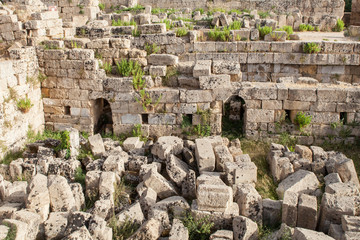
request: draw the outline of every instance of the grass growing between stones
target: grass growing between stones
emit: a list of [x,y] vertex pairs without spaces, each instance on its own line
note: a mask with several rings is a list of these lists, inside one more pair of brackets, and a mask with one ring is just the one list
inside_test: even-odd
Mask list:
[[123,222],[118,222],[115,216],[113,216],[109,221],[109,227],[112,228],[113,232],[113,240],[124,240],[128,238],[134,233],[135,233],[140,226],[139,224],[129,219],[127,219]]
[[277,201],[278,197],[276,191],[277,186],[273,180],[268,163],[267,162],[266,158],[269,151],[270,147],[269,143],[258,141],[253,141],[245,139],[241,141],[243,153],[250,155],[252,161],[256,164],[257,168],[257,178],[256,189],[263,198],[269,198]]
[[4,240],[15,240],[16,238],[17,232],[17,228],[14,224],[10,224],[6,223],[4,225],[10,228],[9,229],[9,230],[6,237],[5,236]]
[[14,160],[19,159],[17,158],[22,158],[23,152],[24,151],[17,151],[15,152],[8,152],[4,157],[0,163],[8,165]]
[[212,222],[207,218],[206,217],[198,219],[194,219],[192,215],[189,212],[182,221],[185,227],[188,228],[189,236],[189,240],[207,240],[213,232],[212,227],[213,229],[214,223]]

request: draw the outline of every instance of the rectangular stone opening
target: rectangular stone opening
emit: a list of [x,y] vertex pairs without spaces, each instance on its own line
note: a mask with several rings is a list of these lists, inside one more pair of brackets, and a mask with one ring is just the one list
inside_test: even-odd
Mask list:
[[292,122],[291,119],[291,112],[293,111],[289,110],[285,110],[285,121],[291,123]]
[[142,119],[142,124],[148,124],[148,114],[143,114],[141,115]]
[[65,106],[64,109],[64,114],[66,115],[70,115],[71,114],[70,107],[71,106]]
[[341,121],[344,125],[347,124],[348,117],[346,112],[340,112],[340,123]]

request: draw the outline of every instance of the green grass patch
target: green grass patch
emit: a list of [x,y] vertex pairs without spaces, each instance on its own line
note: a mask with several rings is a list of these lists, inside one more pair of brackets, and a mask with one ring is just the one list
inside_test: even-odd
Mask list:
[[16,225],[12,224],[4,223],[5,226],[9,227],[9,230],[6,237],[5,236],[4,240],[15,240],[16,238],[17,233],[17,229]]
[[17,160],[18,158],[22,158],[23,152],[24,151],[18,151],[14,152],[10,152],[6,153],[2,160],[1,161],[2,165],[3,164],[9,165],[13,160]]
[[268,163],[266,159],[268,153],[270,149],[270,144],[265,142],[257,141],[253,141],[245,139],[242,139],[241,142],[243,152],[250,155],[252,162],[256,163],[257,169],[257,182],[255,187],[263,199],[268,198],[275,200],[279,199],[278,198],[276,191],[277,186],[273,180]]
[[137,230],[140,226],[141,225],[132,220],[127,218],[126,219],[124,222],[118,222],[117,218],[114,215],[109,221],[108,227],[109,226],[113,231],[113,240],[124,240],[128,238],[137,231]]
[[189,236],[189,240],[207,240],[213,232],[214,223],[209,220],[210,219],[205,217],[203,218],[196,219],[189,213],[187,213],[187,214],[183,220],[182,220],[185,227],[188,228]]

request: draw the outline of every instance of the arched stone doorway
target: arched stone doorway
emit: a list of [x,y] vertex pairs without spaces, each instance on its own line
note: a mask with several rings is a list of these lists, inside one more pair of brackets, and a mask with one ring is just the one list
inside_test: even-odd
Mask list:
[[223,135],[228,137],[229,138],[238,138],[242,136],[244,132],[245,128],[244,129],[245,123],[244,117],[245,115],[245,110],[246,108],[244,99],[238,96],[234,95],[233,95],[223,102],[223,108],[222,127],[222,131]]
[[94,100],[92,107],[94,130],[94,134],[100,133],[103,134],[113,133],[113,126],[112,113],[111,108],[109,102],[105,99],[101,98]]

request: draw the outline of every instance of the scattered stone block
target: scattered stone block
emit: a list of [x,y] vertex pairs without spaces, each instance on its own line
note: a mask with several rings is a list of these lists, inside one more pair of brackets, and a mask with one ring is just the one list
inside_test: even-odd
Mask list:
[[162,225],[160,221],[153,218],[151,218],[143,224],[141,226],[128,240],[146,240],[144,239],[153,240],[157,240],[161,235],[163,229]]
[[212,145],[211,144],[208,140],[204,139],[196,139],[195,142],[196,146],[195,147],[195,154],[199,171],[199,172],[208,171],[214,171],[215,169],[215,156]]
[[169,240],[176,240],[180,239],[184,240],[188,240],[189,235],[188,230],[183,224],[181,220],[177,219],[174,219],[173,222],[171,230],[169,236]]
[[72,192],[70,186],[65,178],[61,176],[51,175],[52,176],[48,176],[48,186],[50,199],[50,203],[51,211],[54,212],[65,212],[75,210],[76,208],[75,200]]
[[286,191],[288,191],[300,194],[301,193],[311,194],[312,193],[318,188],[320,183],[314,173],[307,171],[303,170],[299,170],[285,179],[279,184],[277,189],[276,190],[277,193],[280,198],[283,198]]
[[359,181],[355,168],[353,161],[354,160],[348,159],[344,159],[344,160],[337,162],[335,166],[336,171],[339,175],[344,183],[349,182],[355,183],[357,187],[360,188],[360,184]]
[[279,200],[264,199],[262,200],[263,212],[263,224],[267,226],[271,226],[275,227],[279,225],[281,223],[282,215],[282,202]]
[[116,216],[116,220],[117,218],[118,222],[125,222],[126,220],[130,220],[135,222],[139,224],[141,224],[143,223],[145,219],[142,211],[141,206],[139,202],[137,202],[133,204],[126,209],[122,211],[118,214]]
[[124,141],[123,146],[124,150],[129,152],[130,151],[136,149],[142,148],[144,146],[144,142],[139,139],[141,138],[137,137],[132,137],[128,138]]
[[258,239],[258,228],[257,224],[248,218],[242,216],[238,216],[233,219],[233,224],[234,240],[253,240]]
[[182,152],[183,146],[183,140],[177,137],[169,136],[166,136],[158,138],[157,142],[153,145],[151,152],[153,154],[161,159],[165,159],[171,154],[177,155],[178,154]]
[[152,65],[159,66],[170,66],[177,65],[178,63],[178,57],[173,55],[167,54],[151,54],[148,58],[148,63]]
[[360,216],[355,216],[343,215],[341,219],[341,225],[344,232],[350,231],[355,232],[360,232]]
[[297,216],[297,226],[303,228],[309,229],[311,230],[315,230],[317,225],[317,215],[318,217],[317,210],[317,200],[315,196],[311,196],[306,194],[301,194],[299,198]]
[[210,239],[211,240],[233,240],[233,231],[227,230],[217,230],[215,233],[211,234]]
[[65,230],[67,226],[68,220],[68,215],[70,215],[66,212],[53,212],[49,214],[49,217],[44,223],[45,234],[46,238],[51,239],[61,239],[65,234]]
[[288,191],[286,192],[285,193],[284,198],[282,206],[282,222],[291,227],[295,227],[297,225],[298,211],[298,206],[297,208],[298,202],[298,197],[299,197],[298,193],[290,192],[292,191]]
[[294,240],[311,240],[315,239],[320,240],[334,240],[333,238],[321,232],[317,232],[315,231],[297,227],[298,228],[295,228],[294,234],[292,238]]
[[262,197],[260,195],[256,190],[255,187],[249,184],[242,184],[237,186],[235,197],[235,200],[239,206],[240,214],[241,215],[249,218],[255,222],[260,223],[262,223],[263,211],[262,201]]
[[156,192],[158,197],[162,199],[172,196],[177,195],[177,192],[173,185],[168,181],[160,174],[157,171],[151,170],[144,176],[143,181],[145,186],[151,188]]
[[97,135],[90,136],[88,139],[92,153],[95,155],[93,156],[101,156],[105,151],[105,150],[104,146],[103,141],[100,134],[95,134]]
[[181,187],[184,183],[188,173],[189,173],[189,169],[186,163],[181,160],[175,156],[171,154],[167,159],[166,164],[166,170],[171,180],[179,187]]
[[214,151],[216,160],[216,170],[220,172],[224,171],[224,164],[227,162],[233,162],[233,157],[227,147],[223,145],[219,145],[214,147]]

